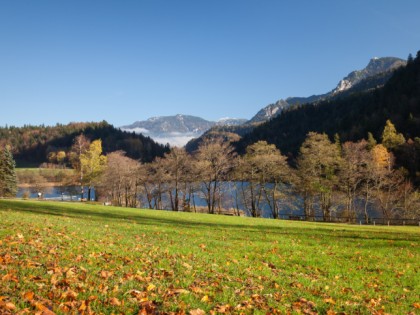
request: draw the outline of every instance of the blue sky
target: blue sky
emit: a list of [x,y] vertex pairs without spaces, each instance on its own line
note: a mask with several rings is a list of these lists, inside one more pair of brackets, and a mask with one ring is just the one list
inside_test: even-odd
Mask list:
[[47,124],[106,120],[117,127],[154,116],[189,114],[213,120],[225,117],[250,118],[261,108],[282,98],[324,93],[334,88],[340,79],[353,70],[364,68],[372,57],[393,56],[403,58],[420,50],[420,0],[381,1],[377,0],[327,1],[298,0],[294,1],[270,0],[162,0],[114,1],[0,0],[0,125]]

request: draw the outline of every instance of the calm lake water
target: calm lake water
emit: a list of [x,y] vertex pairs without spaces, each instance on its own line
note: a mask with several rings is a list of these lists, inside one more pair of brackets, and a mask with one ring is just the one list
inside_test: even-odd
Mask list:
[[[35,199],[38,198],[38,193],[42,192],[42,198],[48,200],[80,201],[81,197],[81,186],[55,186],[53,187],[47,187],[39,188],[31,187],[18,189],[17,197],[22,197],[26,194],[29,194],[29,198]],[[223,184],[223,189],[224,194],[222,198],[221,207],[225,209],[238,209],[243,211],[246,215],[251,216],[243,201],[241,190],[236,190],[234,184],[227,182]],[[280,218],[287,219],[291,216],[304,216],[302,201],[300,197],[287,193],[278,205]],[[206,207],[206,202],[202,193],[197,192],[191,202],[191,208],[194,204],[198,207]],[[267,204],[263,200],[260,206],[261,210],[261,216],[268,218],[273,216]],[[170,211],[170,206],[168,194],[164,194],[162,200],[163,208]],[[374,217],[378,218],[383,217],[376,211],[370,208],[369,213],[370,217]],[[145,197],[140,196],[141,208],[149,207]],[[83,199],[87,199],[88,187],[83,187],[84,192]],[[95,200],[95,191],[92,187],[91,200]],[[357,221],[364,220],[361,212],[357,217]],[[320,216],[318,220],[322,220],[319,208],[315,215]],[[293,199],[293,202],[285,202],[289,199]]]
[[[17,197],[23,197],[24,194],[29,194],[29,198],[38,198],[38,193],[41,193],[43,199],[52,200],[79,201],[81,197],[81,186],[54,186],[52,187],[44,187],[40,188],[32,187],[18,188]],[[83,198],[86,199],[87,197],[88,187],[83,187],[84,191]],[[94,189],[92,189],[91,197],[93,201],[95,197]]]

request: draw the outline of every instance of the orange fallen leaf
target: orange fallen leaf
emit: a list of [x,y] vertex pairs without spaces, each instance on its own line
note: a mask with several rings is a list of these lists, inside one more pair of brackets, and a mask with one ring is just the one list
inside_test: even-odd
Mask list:
[[204,310],[200,309],[196,309],[194,310],[190,310],[189,313],[191,315],[204,315],[206,314]]
[[28,292],[26,292],[23,296],[24,300],[29,301],[33,300],[34,298],[34,292],[30,291]]
[[101,278],[107,279],[108,278],[112,276],[113,274],[113,272],[109,271],[102,270],[100,273]]
[[114,297],[109,299],[109,304],[115,306],[120,306],[121,304],[121,302],[116,298]]
[[42,312],[41,315],[55,315],[55,313],[50,310],[45,306],[41,303],[37,302],[34,304],[37,309]]
[[324,302],[331,304],[335,304],[336,303],[331,297],[330,298],[326,298],[325,297]]
[[6,308],[4,309],[11,310],[15,310],[16,308],[16,306],[12,303],[11,302],[7,302],[4,307]]

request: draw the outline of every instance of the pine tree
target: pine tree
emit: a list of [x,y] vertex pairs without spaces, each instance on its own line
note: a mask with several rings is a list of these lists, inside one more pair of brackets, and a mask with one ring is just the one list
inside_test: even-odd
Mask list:
[[15,162],[12,154],[10,150],[9,146],[6,146],[0,154],[0,197],[15,197],[17,192],[17,182],[15,168]]
[[405,139],[403,135],[401,133],[397,133],[395,126],[394,126],[390,120],[387,120],[386,123],[382,136],[382,144],[388,149],[393,149],[400,145],[404,144],[405,143]]
[[371,132],[368,132],[367,148],[370,152],[377,144],[377,141],[376,140]]

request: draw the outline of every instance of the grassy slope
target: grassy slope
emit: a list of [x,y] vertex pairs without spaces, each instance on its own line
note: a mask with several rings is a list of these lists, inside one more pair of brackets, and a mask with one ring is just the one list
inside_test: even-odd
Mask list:
[[25,308],[32,312],[47,307],[58,313],[69,311],[136,314],[143,309],[144,314],[155,311],[200,314],[196,309],[219,313],[273,313],[300,312],[330,314],[337,312],[369,314],[373,312],[399,314],[418,311],[420,227],[366,227],[258,219],[107,207],[69,203],[54,203],[30,201],[1,201],[0,207],[0,314],[8,308],[14,313]]
[[62,184],[69,185],[73,184],[75,177],[75,169],[60,169],[38,168],[16,168],[16,173],[19,185],[40,185],[53,184],[58,185]]

